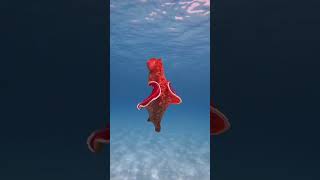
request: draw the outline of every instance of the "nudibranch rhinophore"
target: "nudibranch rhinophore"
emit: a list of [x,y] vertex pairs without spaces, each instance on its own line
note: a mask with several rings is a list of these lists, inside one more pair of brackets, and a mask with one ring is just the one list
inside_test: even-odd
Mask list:
[[147,66],[149,70],[149,77],[148,84],[153,87],[153,90],[149,97],[148,97],[136,106],[139,110],[145,108],[149,111],[149,116],[148,121],[153,123],[155,127],[155,132],[160,132],[161,128],[161,121],[164,114],[166,110],[170,104],[178,104],[182,103],[182,99],[176,94],[171,85],[170,81],[167,80],[165,76],[163,64],[161,59],[152,58],[147,61]]

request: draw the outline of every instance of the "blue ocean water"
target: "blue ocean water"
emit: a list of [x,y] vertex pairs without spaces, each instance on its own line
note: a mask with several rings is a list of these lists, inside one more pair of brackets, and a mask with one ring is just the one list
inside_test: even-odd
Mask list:
[[[210,0],[179,1],[159,0],[143,0],[121,1],[111,0],[110,7],[111,12],[110,71],[110,96],[111,100],[110,105],[111,138],[110,147],[110,175],[112,180],[158,180],[188,180],[199,179],[203,180],[210,179],[210,137],[209,133],[210,61]],[[155,133],[153,123],[147,122],[148,116],[147,110],[137,110],[136,105],[150,94],[152,90],[148,85],[148,70],[145,62],[152,57],[162,58],[167,79],[171,82],[176,92],[183,100],[182,104],[169,106],[161,122],[162,127],[160,133]]]

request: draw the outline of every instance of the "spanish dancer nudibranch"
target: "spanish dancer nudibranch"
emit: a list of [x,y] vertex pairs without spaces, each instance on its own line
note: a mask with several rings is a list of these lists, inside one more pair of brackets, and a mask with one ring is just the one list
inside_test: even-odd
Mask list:
[[[150,96],[137,105],[138,110],[145,108],[149,111],[149,116],[148,121],[153,123],[155,127],[155,132],[160,132],[161,128],[161,121],[164,113],[170,104],[178,104],[183,103],[181,99],[175,92],[172,88],[170,82],[166,78],[164,72],[163,64],[161,59],[152,58],[147,62],[147,66],[149,70],[149,80],[148,84],[154,88]],[[226,131],[230,128],[230,124],[227,118],[220,111],[213,107],[211,102],[210,109],[210,135],[218,135]],[[95,152],[100,152],[104,144],[109,144],[110,140],[110,128],[108,123],[107,128],[102,130],[95,131],[88,137],[87,142],[88,147],[90,151]]]
[[149,77],[148,84],[153,87],[153,91],[147,98],[137,105],[137,107],[140,111],[142,108],[146,108],[148,110],[149,114],[148,122],[152,122],[154,124],[156,132],[160,132],[161,128],[161,121],[164,114],[166,110],[170,104],[178,104],[182,103],[182,99],[176,94],[171,85],[170,81],[167,80],[165,76],[163,64],[161,59],[152,58],[147,61],[147,66],[149,70]]

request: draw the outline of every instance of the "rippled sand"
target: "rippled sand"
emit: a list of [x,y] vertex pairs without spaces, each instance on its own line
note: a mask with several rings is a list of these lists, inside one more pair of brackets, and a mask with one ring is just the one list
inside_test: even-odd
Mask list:
[[[111,153],[110,157],[111,177],[112,180],[189,180],[205,180],[210,179],[210,146],[209,141],[203,141],[203,138],[194,136],[190,138],[187,134],[167,133],[156,133],[148,129],[140,129],[136,128],[129,131],[125,129],[120,130],[112,135],[112,139],[110,149]],[[134,136],[135,141],[132,140]]]

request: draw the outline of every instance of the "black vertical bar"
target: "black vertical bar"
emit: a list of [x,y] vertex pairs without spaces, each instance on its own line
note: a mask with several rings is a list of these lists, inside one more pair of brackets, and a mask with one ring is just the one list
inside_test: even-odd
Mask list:
[[[105,113],[105,117],[106,123],[110,125],[110,80],[110,0],[107,0],[106,3],[107,8],[106,9],[106,16],[105,23],[106,21],[105,34],[105,47],[106,51],[105,64],[105,76],[104,74],[105,82],[105,108],[106,112]],[[106,172],[107,179],[110,179],[110,145],[108,145],[106,149],[107,158],[106,159],[107,163]]]
[[[215,46],[215,16],[214,5],[214,1],[212,0],[210,0],[210,102],[213,102],[214,96],[214,71],[215,53],[216,55]],[[211,135],[210,140],[210,179],[214,179],[213,176],[213,153],[213,139]]]

